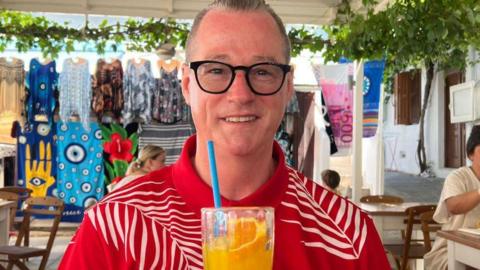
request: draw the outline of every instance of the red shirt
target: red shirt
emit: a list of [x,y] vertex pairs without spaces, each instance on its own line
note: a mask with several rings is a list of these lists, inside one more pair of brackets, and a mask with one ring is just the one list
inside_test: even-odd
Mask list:
[[[108,195],[94,207],[86,212],[83,222],[68,247],[61,263],[59,269],[203,269],[201,239],[200,208],[213,206],[212,188],[199,178],[190,161],[190,157],[195,154],[196,138],[192,135],[187,141],[180,158],[175,164],[138,179]],[[239,201],[231,201],[222,197],[222,206],[270,206],[275,208],[275,230],[274,269],[390,269],[384,250],[371,218],[351,202],[326,190],[293,169],[286,166],[280,147],[275,142],[273,155],[279,162],[273,176],[251,195]]]

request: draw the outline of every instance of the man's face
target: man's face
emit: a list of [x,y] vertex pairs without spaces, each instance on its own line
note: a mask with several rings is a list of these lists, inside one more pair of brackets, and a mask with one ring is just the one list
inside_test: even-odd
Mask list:
[[469,156],[469,157],[473,164],[478,165],[476,166],[480,165],[480,145],[477,145],[474,149],[473,153]]
[[[201,90],[196,81],[194,71],[185,66],[182,79],[183,93],[187,102],[191,107],[193,119],[196,127],[199,143],[210,139],[214,141],[217,146],[235,155],[246,155],[253,154],[264,147],[271,147],[273,138],[283,116],[285,107],[289,100],[293,91],[293,71],[287,74],[281,90],[272,96],[260,96],[253,93],[248,86],[245,71],[237,71],[235,79],[228,91],[222,94],[210,94]],[[241,65],[248,66],[262,62],[273,62],[286,65],[283,40],[273,18],[265,12],[238,12],[218,10],[212,10],[206,14],[191,45],[190,61],[213,60],[220,61],[235,66]]]

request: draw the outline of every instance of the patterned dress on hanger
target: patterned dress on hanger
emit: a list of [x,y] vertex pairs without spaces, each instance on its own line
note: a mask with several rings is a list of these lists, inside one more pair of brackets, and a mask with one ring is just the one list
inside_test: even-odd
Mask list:
[[57,91],[58,84],[58,74],[56,71],[56,62],[53,60],[46,64],[42,64],[38,59],[33,58],[30,63],[29,71],[26,77],[26,84],[28,96],[27,97],[26,106],[27,130],[31,129],[31,125],[39,116],[43,116],[41,120],[48,121],[51,125],[53,122],[53,117],[55,109],[56,100],[55,99],[55,91]]
[[184,112],[184,104],[185,104],[181,90],[181,86],[178,77],[178,69],[176,68],[169,72],[162,67],[160,67],[160,78],[156,80],[157,84],[154,94],[154,103],[153,118],[161,123],[172,124],[182,120]]
[[13,59],[9,61],[5,58],[1,57],[0,60],[0,116],[4,117],[7,114],[13,116],[15,120],[20,121],[24,112],[24,100],[25,96],[24,81],[25,81],[24,64],[22,60],[18,59]]
[[127,69],[124,78],[124,92],[125,102],[122,115],[124,126],[132,122],[137,118],[141,119],[143,123],[150,123],[152,119],[152,107],[153,91],[155,87],[155,80],[152,73],[150,61],[144,60],[140,63],[136,64],[134,60],[129,60],[127,64]]
[[59,100],[60,104],[59,115],[61,120],[65,122],[69,121],[70,116],[77,114],[85,129],[89,129],[90,106],[90,102],[92,93],[91,88],[91,83],[88,65],[88,61],[83,59],[82,59],[76,63],[70,57],[63,62],[63,70],[59,77],[59,86],[60,96]]
[[123,92],[123,70],[121,62],[117,59],[108,64],[104,59],[98,59],[97,64],[96,71],[92,78],[92,89],[93,93],[92,100],[92,110],[97,116],[99,121],[102,122],[103,116],[112,113],[114,118],[119,119],[121,115],[124,101]]
[[15,135],[17,139],[17,181],[16,185],[28,188],[32,190],[32,197],[52,196],[56,187],[56,171],[57,167],[56,158],[56,145],[55,141],[56,127],[56,123],[48,123],[35,121],[31,123],[29,130],[17,128]]
[[15,144],[15,140],[10,136],[13,122],[18,121],[23,128],[25,120],[24,118],[25,114],[24,100],[25,102],[25,88],[24,83],[25,79],[24,64],[22,60],[14,58],[10,61],[2,57],[0,60],[0,143]]
[[97,123],[92,122],[87,130],[79,122],[60,122],[57,126],[58,172],[57,180],[58,196],[68,204],[83,208],[87,208],[94,204],[102,198],[104,194],[104,177],[102,137],[101,131]]

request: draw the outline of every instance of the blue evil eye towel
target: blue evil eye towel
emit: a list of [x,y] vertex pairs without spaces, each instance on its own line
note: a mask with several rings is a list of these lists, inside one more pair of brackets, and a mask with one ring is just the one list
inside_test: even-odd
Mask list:
[[58,197],[62,199],[68,204],[83,208],[86,208],[94,204],[104,196],[104,173],[102,152],[103,152],[101,131],[97,123],[90,123],[90,131],[85,130],[81,123],[77,122],[61,122],[57,124],[57,154],[58,162],[57,179]]
[[50,196],[54,195],[55,184],[56,166],[55,158],[56,150],[54,141],[55,125],[44,122],[39,122],[33,121],[29,129],[22,130],[18,129],[16,134],[17,140],[17,162],[18,174],[17,185],[23,187],[29,188],[33,191],[31,197],[37,197]]

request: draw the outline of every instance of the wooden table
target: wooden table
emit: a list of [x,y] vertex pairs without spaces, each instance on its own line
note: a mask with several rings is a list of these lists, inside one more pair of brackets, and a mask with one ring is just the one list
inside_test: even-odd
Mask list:
[[426,204],[427,203],[413,202],[405,202],[400,204],[378,203],[360,203],[359,205],[361,209],[371,216],[375,224],[375,226],[382,240],[384,239],[386,231],[400,231],[405,229],[406,225],[403,220],[407,217],[406,209],[410,207],[415,206]]
[[448,259],[448,270],[465,270],[467,265],[480,269],[480,235],[476,235],[455,230],[456,231],[438,231],[436,236],[447,239]]
[[7,245],[9,241],[10,219],[10,210],[15,204],[15,202],[3,200],[0,200],[0,245]]

